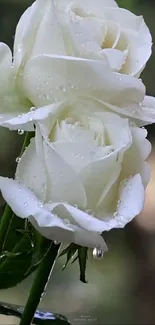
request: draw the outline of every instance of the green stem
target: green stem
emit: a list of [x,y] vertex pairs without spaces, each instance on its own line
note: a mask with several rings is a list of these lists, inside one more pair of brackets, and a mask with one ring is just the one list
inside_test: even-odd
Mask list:
[[32,285],[30,292],[24,311],[19,325],[29,325],[31,324],[34,317],[34,315],[44,292],[49,279],[51,273],[54,267],[55,262],[59,251],[60,245],[60,244],[56,245],[52,244],[48,252],[43,260],[40,264],[37,271],[36,276]]
[[[6,204],[6,206],[2,218],[1,216],[0,225],[0,253],[1,251],[2,253],[5,242],[9,227],[12,220],[13,214],[13,213],[10,207]],[[25,137],[23,145],[21,151],[21,156],[27,146],[29,145],[30,141],[30,140],[33,136],[34,133],[30,132],[27,132]]]
[[3,250],[3,248],[6,236],[8,229],[9,226],[12,218],[12,212],[11,208],[7,205],[6,205],[3,215],[1,218],[0,227],[0,252],[4,251]]

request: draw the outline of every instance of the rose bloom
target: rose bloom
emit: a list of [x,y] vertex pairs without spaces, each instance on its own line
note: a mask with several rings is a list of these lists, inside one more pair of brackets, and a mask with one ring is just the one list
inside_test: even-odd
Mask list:
[[[17,26],[14,43],[13,58],[10,50],[4,43],[0,43],[0,69],[1,73],[0,84],[0,125],[14,129],[34,130],[33,121],[48,116],[45,106],[54,104],[55,102],[78,98],[94,98],[102,103],[103,107],[123,115],[132,117],[140,125],[151,123],[155,121],[155,99],[145,96],[145,88],[141,81],[132,76],[139,76],[140,72],[144,67],[151,53],[151,35],[142,17],[138,17],[127,10],[119,8],[114,0],[89,0],[67,1],[37,0],[22,16]],[[32,112],[34,107],[38,109],[34,116]]]
[[[152,40],[149,30],[142,16],[137,16],[125,9],[118,7],[117,3],[113,0],[46,0],[37,0],[23,15],[17,27],[14,51],[18,54],[17,59],[20,63],[24,56],[27,61],[26,54],[33,56],[41,54],[53,54],[78,57],[97,60],[107,60],[112,69],[128,74],[139,76],[151,54]],[[22,45],[26,42],[25,46]]]
[[89,247],[99,247],[104,251],[108,250],[101,234],[113,228],[122,228],[136,216],[143,209],[145,189],[150,177],[150,171],[148,165],[145,161],[150,152],[151,146],[146,137],[147,133],[145,129],[138,127],[127,119],[103,110],[102,105],[91,100],[80,100],[72,103],[57,103],[52,107],[48,118],[36,124],[36,134],[22,156],[18,164],[15,179],[16,180],[0,177],[0,187],[3,196],[15,214],[22,218],[27,218],[42,235],[50,239],[68,243],[72,242]]

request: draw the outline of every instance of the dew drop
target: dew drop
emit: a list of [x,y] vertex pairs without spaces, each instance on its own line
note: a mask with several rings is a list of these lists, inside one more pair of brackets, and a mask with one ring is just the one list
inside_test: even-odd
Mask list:
[[27,207],[28,205],[28,203],[26,201],[24,204],[24,207]]
[[99,260],[103,258],[103,254],[104,254],[102,249],[98,248],[100,247],[95,247],[93,250],[93,258]]
[[60,243],[59,241],[54,240],[54,244],[57,245],[61,244]]
[[43,203],[41,201],[39,204],[38,202],[38,207],[41,208],[43,208]]
[[85,211],[87,214],[91,216],[94,215],[93,211],[89,209]]
[[31,107],[30,110],[32,112],[36,110],[36,107]]
[[16,159],[16,163],[19,163],[21,159],[22,158],[18,157]]
[[67,90],[64,86],[60,86],[60,90],[64,92],[68,91]]
[[114,217],[117,217],[118,216],[118,212],[117,211],[114,213]]
[[19,135],[23,135],[24,134],[24,130],[20,129],[18,129],[18,133]]

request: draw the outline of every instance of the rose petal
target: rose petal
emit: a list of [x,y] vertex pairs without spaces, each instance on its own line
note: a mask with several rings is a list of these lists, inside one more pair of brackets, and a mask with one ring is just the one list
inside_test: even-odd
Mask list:
[[35,143],[35,139],[32,139],[30,144],[26,149],[21,157],[19,162],[17,166],[16,175],[16,179],[19,180],[33,191],[41,201],[44,201],[46,196],[46,181],[47,183],[45,166],[43,158],[42,156],[42,159],[37,155],[36,150]]
[[[130,76],[122,75],[112,72],[104,61],[100,61],[79,59],[71,57],[63,57],[43,55],[30,60],[26,66],[24,73],[23,86],[28,98],[37,106],[42,106],[48,103],[51,103],[55,101],[62,101],[66,99],[72,100],[76,98],[94,98],[117,107],[125,110],[130,105],[135,105],[136,111],[139,107],[139,103],[143,100],[145,92],[145,88],[141,81]],[[54,82],[52,79],[54,75]]]
[[113,177],[116,171],[117,171],[119,176],[120,164],[120,162],[118,162],[118,158],[119,152],[115,151],[102,159],[99,160],[91,163],[84,168],[83,169],[80,173],[79,175],[81,182],[82,182],[86,192],[87,198],[87,205],[89,209],[95,212],[94,209],[97,205],[99,199],[104,190],[107,186],[110,180],[111,183],[111,178],[113,174]]
[[70,228],[67,230],[60,227],[52,226],[51,227],[45,226],[39,227],[37,222],[38,221],[31,217],[30,219],[29,219],[35,228],[45,237],[52,240],[55,240],[59,242],[68,243],[75,243],[75,244],[88,247],[93,248],[96,246],[100,247],[105,253],[107,250],[107,246],[103,238],[98,234],[94,232],[90,232],[85,230],[80,227],[71,225],[67,227]]
[[53,201],[53,202],[61,200],[64,202],[68,202],[71,204],[78,205],[82,207],[85,207],[87,203],[87,200],[84,188],[77,175],[70,164],[69,165],[56,149],[51,144],[44,141],[44,154],[45,162],[48,174],[48,179],[49,187],[47,187],[47,191],[48,199]]
[[53,105],[49,105],[32,110],[29,111],[24,113],[22,112],[18,113],[18,112],[10,114],[0,114],[0,125],[4,127],[8,127],[10,130],[14,130],[21,129],[27,131],[34,131],[34,124],[36,121],[40,121],[46,119],[50,114],[53,118],[55,115],[55,117],[61,112],[63,108],[63,103],[61,102],[57,102],[59,103],[54,103]]
[[149,181],[150,177],[150,169],[148,165],[144,160],[147,159],[151,151],[151,143],[146,139],[147,133],[146,129],[135,127],[131,127],[132,137],[133,141],[131,146],[126,152],[124,156],[122,172],[122,177],[129,177],[130,175],[134,175],[138,173],[141,175],[144,186],[145,187],[146,187]]

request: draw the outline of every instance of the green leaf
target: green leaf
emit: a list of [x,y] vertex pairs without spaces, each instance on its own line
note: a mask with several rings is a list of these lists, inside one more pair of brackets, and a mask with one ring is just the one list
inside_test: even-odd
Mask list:
[[86,267],[88,255],[87,256],[88,252],[88,248],[86,247],[79,247],[78,250],[78,257],[80,269],[80,281],[84,283],[87,283],[85,276],[86,271]]
[[51,247],[53,243],[52,241],[47,239],[42,236],[34,229],[33,228],[34,242],[34,248],[33,252],[30,266],[26,274],[25,273],[25,277],[29,276],[39,265],[43,260]]
[[64,249],[59,255],[59,257],[60,257],[68,253],[68,251],[72,249],[72,247],[73,249],[75,245],[76,244],[72,243],[68,246],[66,246],[68,247]]
[[66,254],[67,255],[66,259],[66,263],[64,264],[63,269],[64,270],[68,264],[70,260],[72,260],[71,264],[78,260],[79,261],[80,273],[80,281],[84,282],[82,283],[87,283],[86,278],[86,274],[85,276],[86,271],[86,267],[88,255],[87,256],[88,250],[88,248],[86,247],[82,247],[73,243],[72,243],[60,253],[59,257],[60,257]]
[[[10,288],[16,285],[26,278],[37,269],[37,268],[47,253],[50,246],[52,242],[48,240],[43,240],[43,237],[33,228],[29,222],[18,222],[23,219],[20,219],[14,215],[11,221],[11,225],[8,230],[7,239],[4,246],[6,251],[2,251],[0,258],[0,289]],[[15,229],[18,225],[22,226],[22,229]]]
[[69,245],[59,256],[59,257],[65,254],[67,255],[66,262],[64,265],[62,270],[64,270],[68,264],[71,259],[74,258],[75,255],[78,250],[78,248],[79,246],[75,244],[73,244],[73,243]]
[[[38,325],[69,325],[69,323],[65,317],[61,315],[45,311],[37,310],[35,313],[33,321],[33,324]],[[23,314],[24,308],[20,306],[14,305],[13,305],[6,303],[0,302],[0,314],[7,316],[12,316],[16,317],[21,318],[22,314]]]
[[4,289],[15,286],[16,285],[23,280],[25,274],[30,265],[32,257],[32,248],[31,243],[27,235],[25,235],[15,247],[12,251],[13,252],[4,252],[1,254],[0,263],[0,289]]

